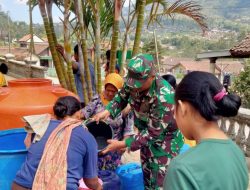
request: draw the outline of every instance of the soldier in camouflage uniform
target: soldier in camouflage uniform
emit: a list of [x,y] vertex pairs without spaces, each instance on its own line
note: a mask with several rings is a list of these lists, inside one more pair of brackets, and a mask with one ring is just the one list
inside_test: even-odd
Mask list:
[[169,83],[160,77],[156,72],[154,66],[154,61],[152,56],[147,54],[140,54],[129,61],[127,80],[123,87],[114,98],[106,107],[106,110],[93,117],[97,122],[101,119],[105,119],[109,116],[116,117],[129,102],[134,113],[135,118],[134,122],[139,131],[138,134],[123,141],[109,140],[109,145],[106,151],[113,151],[127,146],[132,151],[141,150],[141,159],[144,178],[145,189],[156,190],[162,187],[167,167],[171,159],[177,155],[183,144],[183,137],[177,127],[173,117],[174,101],[174,92]]

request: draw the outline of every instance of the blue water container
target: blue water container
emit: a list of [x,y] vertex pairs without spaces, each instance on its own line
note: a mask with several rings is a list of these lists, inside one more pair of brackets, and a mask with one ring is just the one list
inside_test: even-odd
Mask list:
[[191,148],[190,147],[188,144],[183,144],[183,145],[180,150],[180,153],[178,154],[183,154],[184,153]]
[[121,184],[120,180],[118,176],[115,172],[106,170],[101,170],[98,172],[98,176],[103,182],[103,190],[120,190],[121,188]]
[[17,172],[20,168],[22,164],[25,160],[27,153],[26,148],[24,144],[24,140],[26,135],[26,132],[22,129],[12,129],[10,130],[6,130],[0,131],[0,190],[9,190],[11,189],[11,185],[15,176]]
[[144,190],[143,175],[142,169],[140,164],[136,163],[130,163],[123,165],[119,166],[116,170],[117,175],[120,177],[121,183],[121,190]]

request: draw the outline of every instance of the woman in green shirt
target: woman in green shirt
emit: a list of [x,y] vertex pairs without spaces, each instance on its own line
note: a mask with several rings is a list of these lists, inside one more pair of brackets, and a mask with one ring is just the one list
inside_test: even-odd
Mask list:
[[175,112],[175,116],[178,127],[186,138],[190,140],[196,140],[198,144],[185,153],[178,156],[172,160],[168,168],[164,183],[164,190],[246,190],[248,186],[248,171],[244,155],[238,146],[223,133],[220,129],[217,122],[220,116],[227,117],[236,116],[241,103],[240,97],[234,94],[229,94],[215,76],[209,73],[196,71],[186,75],[177,87],[175,97],[176,107]]

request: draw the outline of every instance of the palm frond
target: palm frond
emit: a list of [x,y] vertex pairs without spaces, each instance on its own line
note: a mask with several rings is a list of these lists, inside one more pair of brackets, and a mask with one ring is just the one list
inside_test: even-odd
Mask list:
[[195,3],[197,2],[192,1],[178,0],[166,9],[161,13],[157,13],[155,16],[155,19],[159,19],[160,18],[164,15],[168,15],[172,20],[176,14],[184,15],[190,18],[196,22],[200,27],[203,32],[204,33],[208,28],[208,27],[205,21],[206,20],[205,16],[201,13],[202,7],[199,5]]

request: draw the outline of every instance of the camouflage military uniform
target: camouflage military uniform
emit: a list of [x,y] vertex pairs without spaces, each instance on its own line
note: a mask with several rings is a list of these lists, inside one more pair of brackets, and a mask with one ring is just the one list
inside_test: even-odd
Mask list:
[[[131,60],[128,65],[128,71],[127,80],[125,84],[112,101],[107,105],[106,109],[110,112],[113,117],[116,117],[129,102],[134,113],[135,119],[135,126],[139,129],[139,133],[130,138],[125,141],[127,147],[128,147],[133,151],[140,149],[141,151],[141,157],[144,179],[145,189],[156,190],[163,186],[163,182],[167,167],[171,159],[177,155],[181,146],[183,145],[183,137],[177,128],[173,115],[174,93],[170,85],[156,73],[154,73],[153,59],[151,55],[139,55]],[[138,93],[133,93],[135,92],[131,89],[140,88],[148,77],[156,75],[148,92],[142,94]]]

